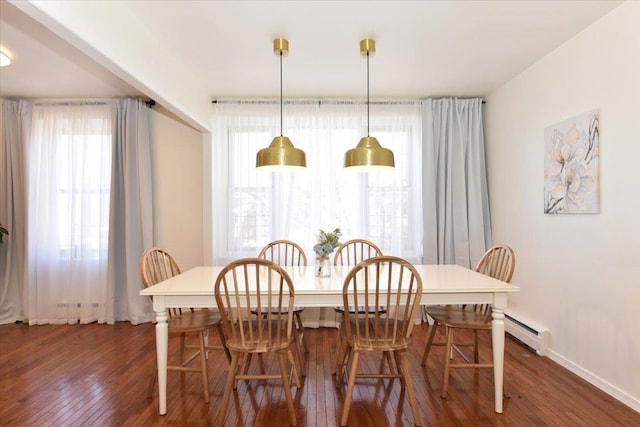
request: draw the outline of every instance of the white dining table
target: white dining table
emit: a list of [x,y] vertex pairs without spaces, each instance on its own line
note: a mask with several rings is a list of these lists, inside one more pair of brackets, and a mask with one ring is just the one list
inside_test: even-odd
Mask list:
[[[414,265],[422,279],[423,285],[422,305],[483,303],[492,305],[492,337],[494,372],[495,411],[500,414],[503,410],[503,384],[505,335],[504,312],[507,305],[507,297],[509,293],[519,291],[519,287],[498,280],[457,265]],[[166,391],[167,385],[168,331],[167,323],[168,315],[167,309],[173,307],[214,308],[216,304],[214,296],[214,283],[223,266],[202,266],[190,269],[172,278],[140,291],[141,295],[152,297],[156,321],[156,342],[159,396],[159,414],[164,415],[167,411]],[[344,279],[352,267],[348,266],[333,266],[330,277],[315,277],[315,266],[284,267],[293,281],[295,292],[295,305],[306,307],[330,307],[343,305],[343,289]]]

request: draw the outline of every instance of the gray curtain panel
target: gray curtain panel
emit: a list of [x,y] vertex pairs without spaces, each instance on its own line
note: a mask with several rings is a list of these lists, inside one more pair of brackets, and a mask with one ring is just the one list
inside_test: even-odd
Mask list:
[[113,103],[113,146],[111,189],[108,271],[108,304],[113,304],[113,309],[106,312],[113,316],[107,319],[108,323],[127,320],[134,324],[152,321],[154,317],[149,299],[138,294],[143,287],[139,266],[139,260],[144,251],[153,245],[152,186],[149,121],[148,109],[141,100],[119,99]]
[[2,143],[0,159],[0,222],[10,233],[0,245],[0,324],[11,323],[25,320],[24,311],[22,306],[23,284],[25,280],[27,256],[27,218],[25,145],[31,128],[32,103],[28,101],[15,101],[4,99],[2,103]]
[[482,255],[491,244],[491,229],[485,158],[482,112],[482,100],[478,98],[468,99],[444,98],[423,100],[423,196],[424,230],[423,258],[425,264],[456,264],[466,267],[473,268]]

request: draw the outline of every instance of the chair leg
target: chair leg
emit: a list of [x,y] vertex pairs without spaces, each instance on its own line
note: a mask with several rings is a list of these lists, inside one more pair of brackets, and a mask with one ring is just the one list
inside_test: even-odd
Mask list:
[[333,375],[337,373],[341,359],[341,355],[344,350],[343,344],[341,339],[341,335],[342,321],[344,319],[344,315],[340,315],[340,319],[338,323],[338,337],[336,341],[336,353],[334,362],[331,374]]
[[391,352],[384,352],[383,356],[386,358],[390,373],[398,373],[394,371],[394,358],[395,360],[395,364],[396,370],[397,372],[398,366],[395,352],[393,352],[393,360],[392,357]]
[[205,333],[201,332],[199,335],[199,340],[200,354],[202,375],[203,385],[203,391],[205,399],[205,403],[209,403],[209,383],[207,365],[207,360],[205,346]]
[[283,385],[284,390],[291,423],[292,426],[296,426],[297,424],[295,409],[291,392],[291,389],[286,366],[286,361],[285,356],[283,351],[278,351],[278,358]]
[[295,315],[297,326],[297,331],[302,337],[302,345],[303,343],[305,353],[309,353],[309,347],[306,336],[305,337],[304,331],[304,327],[303,323],[301,319],[300,313],[295,313]]
[[239,363],[240,355],[237,353],[232,353],[232,359],[230,365],[224,390],[223,398],[219,412],[217,426],[222,427],[224,426],[224,422],[230,399],[232,390],[235,384],[235,373]]
[[186,335],[184,332],[180,334],[180,365],[184,365],[185,356],[186,348]]
[[302,377],[306,377],[307,362],[307,358],[303,356],[302,352],[300,348],[301,344],[297,341],[293,344],[295,344],[295,351],[298,362],[300,366],[300,372],[302,376]]
[[447,328],[446,348],[445,353],[445,364],[443,378],[443,386],[441,394],[441,398],[445,399],[447,398],[447,394],[449,379],[451,360],[450,356],[452,349],[452,344],[453,332],[452,328]]
[[347,364],[351,356],[352,350],[352,346],[345,343],[345,346],[342,354],[342,358],[339,364],[339,368],[337,374],[337,379],[336,377],[337,382],[336,387],[339,388],[341,387]]
[[406,388],[406,384],[404,380],[404,370],[403,372],[404,367],[400,358],[400,352],[394,350],[393,355],[394,359],[396,368],[396,372],[391,371],[392,374],[395,374],[400,375],[401,388]]
[[343,355],[346,349],[346,345],[339,335],[336,345],[336,353],[335,358],[332,369],[332,375],[337,374],[339,370],[344,359]]
[[352,359],[352,363],[350,372],[348,385],[345,397],[345,400],[342,412],[340,425],[344,427],[347,423],[350,406],[352,402],[352,397],[356,379],[357,369],[360,353],[359,351],[355,351]]
[[473,331],[474,335],[474,363],[477,364],[479,363],[479,359],[478,342],[478,331],[474,329]]
[[[242,364],[243,368],[242,369],[242,373],[243,375],[247,375],[249,370],[252,358],[252,353],[244,353],[243,355]],[[263,363],[262,354],[258,353],[259,362],[261,366],[261,371],[264,372],[264,368],[262,364]],[[246,379],[245,378],[245,383],[248,384],[250,380]],[[235,383],[234,390],[237,386],[237,380]]]
[[399,369],[402,373],[401,377],[402,381],[405,385],[407,392],[411,409],[413,414],[415,426],[421,426],[421,422],[416,399],[413,387],[412,379],[410,373],[405,351],[397,352],[396,353],[397,358],[402,369]]
[[[307,341],[306,335],[304,333],[304,327],[301,318],[300,313],[295,313],[295,317],[296,323],[294,326],[295,327],[296,339],[295,345],[296,349],[296,354],[300,367],[301,376],[306,377],[306,368],[307,358],[306,353],[309,353],[309,347]],[[304,349],[304,352],[300,349],[301,345]]]
[[223,331],[222,326],[219,322],[216,326],[217,331],[220,338],[221,344],[224,350],[224,351],[229,363],[231,362],[231,355],[226,345],[226,339]]
[[421,366],[425,366],[426,360],[432,346],[437,329],[438,325],[435,321],[431,328],[430,334],[422,357],[421,364]]
[[[296,361],[292,352],[291,348],[290,348],[286,350],[288,360],[291,365],[291,367],[293,374],[294,381],[298,389],[302,386],[300,379],[300,374],[296,365]],[[298,349],[296,345],[295,352],[299,354],[299,349]],[[297,356],[298,360],[301,360],[300,359],[299,355]]]

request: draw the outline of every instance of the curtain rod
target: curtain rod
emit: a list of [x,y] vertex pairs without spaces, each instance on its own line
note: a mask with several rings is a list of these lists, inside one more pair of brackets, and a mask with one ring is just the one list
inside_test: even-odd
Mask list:
[[33,105],[49,105],[68,106],[72,106],[79,105],[77,106],[86,105],[107,105],[109,101],[101,100],[37,100],[33,102]]
[[[367,101],[351,100],[300,100],[283,100],[284,104],[290,104],[311,105],[316,104],[320,105],[324,104],[331,105],[365,105]],[[274,99],[267,99],[256,100],[248,99],[244,100],[242,99],[216,99],[212,100],[212,104],[275,104],[281,101]],[[399,100],[397,101],[370,101],[371,104],[384,105],[412,105],[420,102],[420,100]]]
[[[45,99],[33,100],[33,105],[58,105],[62,106],[83,105],[106,105],[113,100],[120,98],[97,99],[75,99]],[[144,102],[147,107],[152,108],[157,102],[153,99],[149,99]]]
[[[366,101],[352,100],[309,100],[300,99],[296,100],[285,100],[283,104],[288,104],[311,105],[315,104],[344,105],[355,105],[366,104]],[[212,104],[276,104],[281,101],[274,99],[213,99]],[[383,101],[377,101],[373,100],[369,101],[370,104],[379,105],[411,105],[422,102],[424,99],[416,99],[414,100],[399,100],[395,101],[391,100]],[[482,99],[482,104],[486,104],[486,101]],[[438,100],[442,98],[434,98]],[[467,98],[459,98],[462,99],[469,99]]]

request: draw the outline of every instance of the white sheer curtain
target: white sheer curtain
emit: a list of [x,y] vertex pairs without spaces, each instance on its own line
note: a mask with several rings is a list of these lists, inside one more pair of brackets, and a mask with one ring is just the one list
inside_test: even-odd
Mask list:
[[491,244],[491,232],[484,145],[482,113],[482,100],[478,98],[468,99],[445,98],[423,100],[423,130],[424,144],[422,153],[423,157],[424,192],[423,196],[424,210],[424,263],[429,264],[457,264],[467,267],[473,267]]
[[[356,146],[360,138],[366,135],[367,104],[350,100],[297,101],[284,104],[283,134],[291,139],[294,146],[306,151],[307,170],[295,173],[263,172],[255,169],[256,153],[260,149],[268,146],[274,136],[280,135],[280,105],[268,100],[246,102],[231,101],[216,104],[212,154],[213,221],[213,263],[220,265],[240,257],[255,256],[267,242],[277,239],[290,239],[300,244],[305,250],[311,263],[315,262],[312,249],[318,229],[329,230],[340,227],[343,233],[342,242],[354,238],[366,238],[376,243],[385,254],[400,256],[418,264],[422,261],[422,218],[421,131],[420,103],[415,101],[374,101],[371,105],[371,135],[377,137],[381,145],[394,151],[396,167],[392,172],[358,173],[343,171],[344,152]],[[307,313],[307,325],[317,323],[312,313]],[[333,322],[332,309],[328,321]]]
[[35,104],[33,108],[32,134],[27,149],[28,201],[28,264],[27,299],[29,324],[66,323],[105,321],[107,292],[106,279],[109,208],[109,193],[111,174],[111,111],[107,102],[94,105]]
[[421,135],[419,102],[391,102],[371,104],[371,135],[376,136],[383,146],[394,151],[396,166],[395,171],[363,174],[343,170],[344,153],[355,146],[361,137],[366,135],[366,104],[350,101],[295,102],[284,104],[284,135],[289,137],[295,146],[305,151],[307,159],[307,170],[296,173],[261,172],[255,168],[256,151],[269,145],[273,137],[279,134],[279,103],[252,101],[246,103],[232,102],[216,105],[216,132],[213,136],[213,263],[222,264],[239,257],[256,255],[262,246],[274,239],[284,238],[296,241],[311,255],[318,229],[333,229],[339,226],[343,232],[343,241],[353,238],[366,238],[372,240],[386,253],[404,257],[414,262],[421,261],[422,208],[421,199]]

